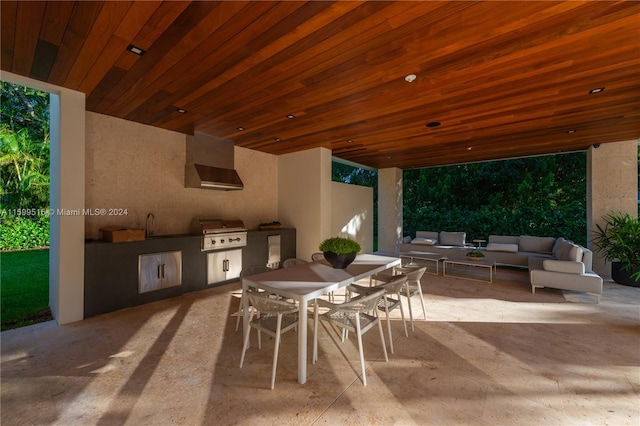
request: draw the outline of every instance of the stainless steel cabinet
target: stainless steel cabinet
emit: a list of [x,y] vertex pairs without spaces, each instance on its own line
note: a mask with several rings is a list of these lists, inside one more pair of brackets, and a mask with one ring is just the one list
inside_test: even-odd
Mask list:
[[169,287],[181,285],[182,277],[182,251],[172,251],[170,252],[152,253],[139,255],[138,270],[139,285],[138,290],[139,293],[144,293]]
[[238,249],[234,250],[227,250],[207,253],[207,285],[212,284],[240,277],[239,276],[242,268],[242,249]]

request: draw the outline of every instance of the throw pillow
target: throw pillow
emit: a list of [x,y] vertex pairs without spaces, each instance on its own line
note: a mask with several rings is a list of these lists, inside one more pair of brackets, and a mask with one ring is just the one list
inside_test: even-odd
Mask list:
[[562,237],[560,237],[555,240],[552,250],[552,253],[557,257],[558,250],[562,244],[563,243],[567,240],[566,239]]
[[439,234],[438,232],[426,231],[416,231],[416,237],[418,237],[430,239],[434,240],[437,242]]
[[581,262],[582,260],[583,251],[581,247],[575,244],[571,244],[571,248],[568,252],[568,260],[576,262]]
[[466,232],[451,232],[441,231],[439,240],[441,245],[450,246],[465,246]]
[[418,244],[434,246],[437,242],[436,240],[426,238],[418,237],[417,237],[412,240],[411,241],[412,244]]

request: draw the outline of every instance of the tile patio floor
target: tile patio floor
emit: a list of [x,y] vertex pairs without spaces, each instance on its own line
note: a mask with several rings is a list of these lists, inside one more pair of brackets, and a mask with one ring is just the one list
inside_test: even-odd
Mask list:
[[[393,322],[395,352],[385,364],[376,330],[364,335],[368,386],[361,383],[356,340],[336,345],[335,333],[321,327],[319,362],[309,366],[308,382],[301,386],[296,379],[296,332],[283,336],[275,389],[269,389],[273,342],[264,337],[261,351],[254,343],[241,370],[238,366],[242,343],[241,332],[234,332],[239,284],[233,284],[120,311],[63,326],[50,322],[1,333],[1,425],[226,425],[230,424],[361,425],[640,425],[640,289],[607,282],[600,305],[592,296],[546,289],[531,294],[526,271],[499,267],[493,284],[425,274],[422,283],[427,305],[427,321],[417,321],[415,331],[405,338],[399,318]],[[413,302],[414,312],[421,312],[417,297]]]

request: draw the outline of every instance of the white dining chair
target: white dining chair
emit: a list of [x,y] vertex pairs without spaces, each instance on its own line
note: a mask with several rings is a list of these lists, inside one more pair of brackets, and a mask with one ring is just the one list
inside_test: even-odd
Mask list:
[[240,363],[240,368],[242,368],[246,352],[249,345],[251,327],[258,330],[258,348],[261,349],[261,333],[263,332],[275,337],[272,368],[271,389],[274,389],[278,357],[281,335],[296,327],[298,323],[298,308],[296,304],[279,299],[271,297],[266,293],[251,287],[247,289],[246,296],[251,304],[256,309],[257,318],[253,319],[254,314],[253,309],[250,313],[248,330],[245,336]]
[[409,313],[412,331],[415,331],[414,324],[414,319],[412,309],[411,297],[417,295],[420,297],[421,307],[422,307],[424,320],[426,320],[426,309],[421,286],[421,280],[426,270],[426,267],[410,267],[398,268],[398,271],[402,272],[402,274],[407,276],[406,291],[405,293],[408,301]]
[[393,340],[390,317],[390,312],[398,308],[400,309],[401,317],[406,337],[408,337],[408,332],[404,315],[404,311],[402,303],[402,293],[408,280],[406,275],[397,275],[389,282],[373,287],[366,287],[358,285],[351,285],[347,287],[350,293],[365,295],[383,289],[385,292],[377,305],[377,309],[385,312],[385,317],[387,325],[387,331],[390,349],[391,353],[394,353]]
[[[314,312],[314,329],[313,364],[318,360],[318,325],[319,321],[326,321],[344,330],[354,332],[357,337],[363,384],[367,386],[362,339],[362,335],[364,334],[377,324],[379,329],[380,337],[386,362],[388,362],[388,358],[382,325],[375,309],[385,292],[382,288],[367,295],[361,295],[349,301],[340,304],[336,304],[320,299],[316,299],[316,308]],[[319,307],[328,308],[326,312],[319,314]],[[373,311],[373,315],[369,313]]]
[[287,268],[302,264],[309,263],[306,260],[297,258],[290,258],[283,261],[283,268]]
[[[242,269],[240,273],[240,278],[241,280],[245,277],[256,274],[266,272],[272,271],[272,269],[266,266],[262,265],[251,265]],[[245,297],[244,292],[241,295],[240,304],[236,315],[237,315],[235,331],[238,331],[241,317],[243,316],[243,298]]]

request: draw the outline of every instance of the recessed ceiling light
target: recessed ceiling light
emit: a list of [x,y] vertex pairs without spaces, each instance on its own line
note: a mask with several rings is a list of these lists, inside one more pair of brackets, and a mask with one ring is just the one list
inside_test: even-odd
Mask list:
[[187,111],[185,109],[179,108],[178,107],[177,112],[181,114],[185,114]]
[[605,87],[599,87],[601,88],[596,88],[589,91],[590,95],[591,94],[599,93],[605,90]]
[[276,137],[275,140],[276,142],[280,142],[281,140],[281,139]]
[[288,114],[286,117],[289,119],[293,119],[296,117],[292,114]]
[[405,81],[411,83],[416,80],[417,76],[414,74],[410,74],[405,77]]
[[145,55],[146,51],[138,47],[131,44],[127,48],[127,50],[139,56]]
[[387,156],[387,159],[391,159],[392,157],[391,156]]
[[566,133],[571,134],[575,133],[577,131],[573,129],[569,129],[571,130],[567,130]]
[[469,151],[473,150],[472,149],[471,145],[470,147],[465,148]]
[[433,121],[435,122],[430,122],[426,124],[426,127],[432,128],[437,127],[441,125],[441,123],[437,121]]
[[347,143],[353,143],[353,141],[354,140],[351,139],[347,140]]
[[242,131],[246,130],[245,129],[244,127],[238,127],[237,130]]

